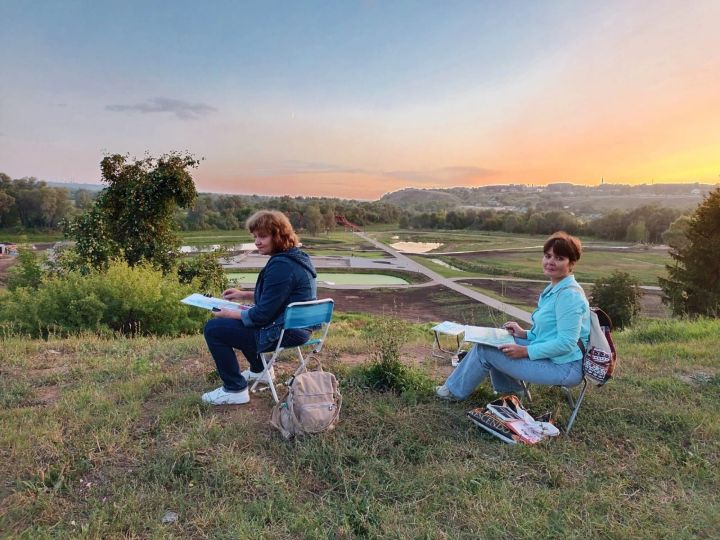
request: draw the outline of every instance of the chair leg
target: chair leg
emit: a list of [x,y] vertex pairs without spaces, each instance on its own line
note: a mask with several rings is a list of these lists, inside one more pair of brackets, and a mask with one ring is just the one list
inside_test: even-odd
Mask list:
[[569,433],[573,425],[583,400],[588,387],[588,383],[587,379],[583,379],[583,386],[573,406],[572,403],[572,396],[569,389],[562,387],[561,388],[568,393],[565,395],[568,396],[573,410],[570,418],[566,427],[566,434]]
[[297,352],[299,357],[300,363],[300,367],[305,367],[305,360],[300,347],[297,347]]
[[[263,374],[267,374],[267,386],[270,390],[274,400],[277,404],[279,400],[275,387],[274,382],[269,375],[269,369],[273,366],[278,354],[276,350],[271,357],[269,362],[265,360],[265,356],[262,352],[259,355],[264,367]],[[256,392],[256,388],[261,381],[258,378],[254,383],[250,389],[250,391],[254,393]]]
[[523,391],[528,402],[532,402],[532,396],[530,390],[530,383],[529,383],[525,381],[519,381],[523,389]]

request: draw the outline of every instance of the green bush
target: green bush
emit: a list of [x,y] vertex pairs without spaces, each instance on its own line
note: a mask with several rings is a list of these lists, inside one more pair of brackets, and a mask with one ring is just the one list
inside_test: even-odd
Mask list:
[[35,291],[24,286],[0,297],[0,323],[7,331],[39,337],[46,337],[51,334],[66,335],[89,331],[104,333],[175,335],[197,332],[208,315],[204,310],[188,307],[180,303],[181,299],[195,290],[196,283],[184,285],[179,283],[177,277],[171,274],[163,276],[162,272],[146,264],[130,267],[124,261],[112,261],[105,272],[94,271],[84,274],[76,270],[44,279]]
[[217,252],[201,253],[196,256],[187,258],[179,262],[177,266],[177,270],[178,278],[181,283],[187,284],[195,281],[197,287],[197,291],[210,294],[219,294],[228,287],[228,281],[227,276],[223,268],[219,262],[219,258],[226,254]]
[[373,319],[365,329],[365,338],[371,351],[372,361],[364,370],[363,376],[365,384],[375,390],[382,391],[394,391],[402,393],[419,393],[431,391],[432,382],[424,373],[404,365],[401,360],[401,348],[411,333],[411,329],[407,322],[395,318],[382,316]]
[[601,308],[609,315],[615,328],[620,329],[630,326],[636,321],[640,313],[640,299],[642,294],[639,288],[640,282],[628,273],[614,270],[608,277],[596,280],[591,293],[592,304]]
[[15,290],[21,287],[37,288],[41,284],[43,272],[41,266],[41,259],[37,253],[26,247],[22,247],[19,251],[17,263],[10,268],[7,286],[10,291]]

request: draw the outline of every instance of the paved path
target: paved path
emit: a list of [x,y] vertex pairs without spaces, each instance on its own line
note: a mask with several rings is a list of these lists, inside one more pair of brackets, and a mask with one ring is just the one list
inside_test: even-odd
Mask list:
[[425,275],[431,279],[433,283],[442,285],[448,288],[505,313],[516,319],[526,322],[531,322],[531,314],[514,306],[509,305],[459,284],[423,266],[388,246],[367,236],[365,233],[359,232],[354,233],[383,251],[391,255],[403,265],[406,269]]

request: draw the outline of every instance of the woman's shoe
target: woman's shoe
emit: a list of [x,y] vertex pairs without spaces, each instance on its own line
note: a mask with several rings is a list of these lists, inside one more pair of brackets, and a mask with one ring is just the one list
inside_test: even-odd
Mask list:
[[[249,382],[253,382],[260,379],[260,383],[269,384],[269,380],[265,371],[258,373],[253,372],[249,369],[242,371],[241,375]],[[271,366],[269,371],[270,373],[270,379],[275,380],[274,367],[275,366]]]
[[445,384],[436,387],[435,393],[437,398],[446,400],[457,401],[457,398],[453,395]]
[[212,391],[202,395],[202,401],[211,405],[239,405],[249,403],[250,399],[248,389],[246,388],[238,392],[226,392],[222,386]]

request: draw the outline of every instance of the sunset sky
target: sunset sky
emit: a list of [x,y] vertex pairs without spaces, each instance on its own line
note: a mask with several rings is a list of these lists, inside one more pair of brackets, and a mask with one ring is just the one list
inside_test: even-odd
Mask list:
[[194,174],[199,191],[328,196],[368,199],[405,187],[443,187],[511,183],[545,184],[551,182],[600,183],[720,182],[720,0],[526,1],[400,1],[396,0],[272,1],[98,0],[76,1],[0,0],[0,170],[15,178],[31,176],[46,180],[99,183],[99,162],[106,153],[157,154],[183,149],[205,159]]

